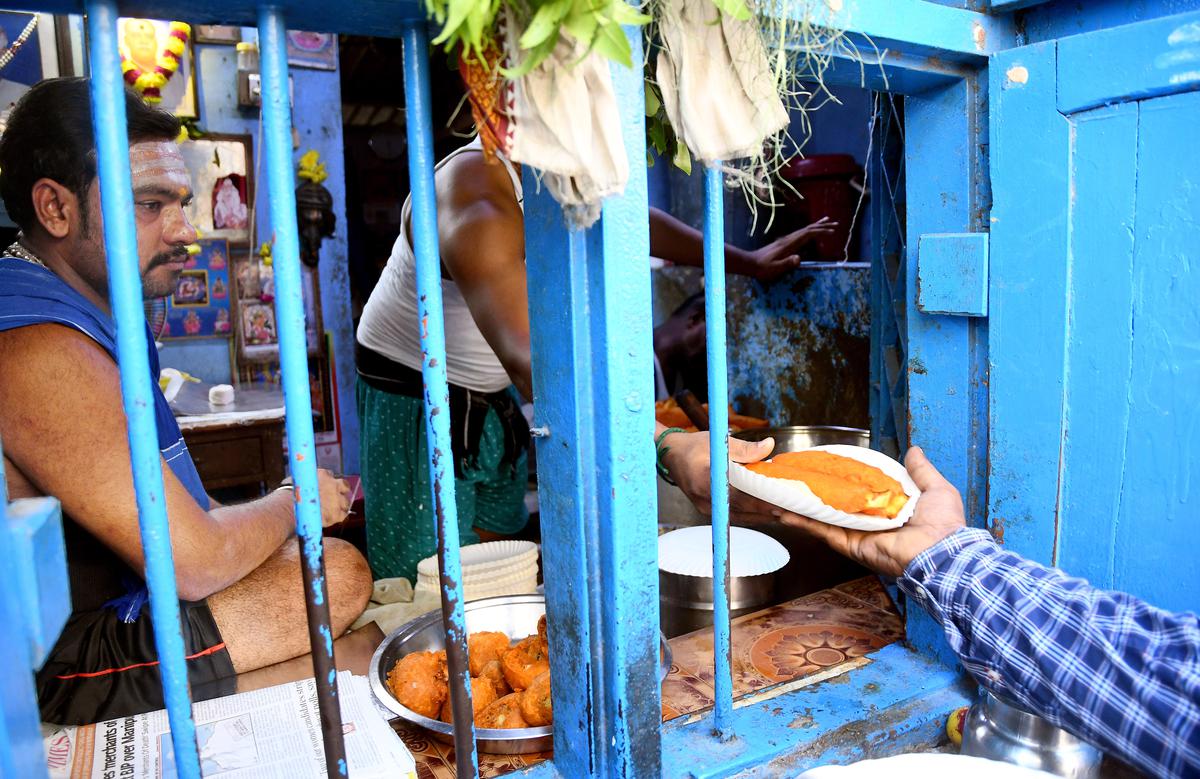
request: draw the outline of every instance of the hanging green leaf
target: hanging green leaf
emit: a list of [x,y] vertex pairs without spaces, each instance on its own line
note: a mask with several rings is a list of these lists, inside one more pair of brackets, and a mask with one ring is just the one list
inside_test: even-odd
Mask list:
[[622,27],[616,23],[611,21],[602,25],[598,31],[595,42],[595,51],[610,60],[627,67],[632,67],[631,45]]
[[[640,13],[632,6],[621,0],[613,0],[608,9],[613,20],[622,25],[631,25],[640,26],[648,23],[653,20],[651,16]],[[739,2],[742,0],[735,0]]]
[[658,114],[659,110],[663,107],[657,90],[652,83],[646,81],[644,90],[645,96],[645,115],[648,117],[654,117]]
[[554,0],[538,8],[520,39],[519,43],[522,49],[532,49],[543,43],[548,39],[557,39],[558,32],[565,17],[571,9],[571,0]]
[[672,161],[674,165],[686,174],[690,176],[692,169],[692,163],[689,151],[687,147],[682,141],[677,138],[676,143],[675,154]]

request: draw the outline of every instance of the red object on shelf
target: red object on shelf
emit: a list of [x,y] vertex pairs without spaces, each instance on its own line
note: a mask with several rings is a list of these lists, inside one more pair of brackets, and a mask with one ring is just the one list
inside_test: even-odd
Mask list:
[[852,155],[832,154],[793,159],[780,171],[780,175],[800,195],[799,199],[782,184],[784,206],[799,223],[797,227],[806,225],[825,217],[838,223],[838,230],[815,241],[815,258],[832,261],[855,260],[855,247],[850,245],[850,254],[847,258],[847,245],[860,195],[851,182],[861,176],[861,169]]

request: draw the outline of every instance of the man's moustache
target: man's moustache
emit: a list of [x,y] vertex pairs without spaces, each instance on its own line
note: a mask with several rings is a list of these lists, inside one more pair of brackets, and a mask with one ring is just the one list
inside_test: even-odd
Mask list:
[[147,270],[163,265],[176,262],[187,257],[187,252],[186,247],[180,247],[169,252],[161,253],[152,258]]

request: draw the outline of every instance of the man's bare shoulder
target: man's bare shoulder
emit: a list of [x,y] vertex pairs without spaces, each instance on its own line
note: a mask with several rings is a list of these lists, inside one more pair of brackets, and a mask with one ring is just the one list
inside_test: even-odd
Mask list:
[[468,209],[477,204],[485,203],[503,213],[520,213],[515,190],[507,169],[499,160],[489,162],[481,151],[469,150],[456,155],[439,170],[437,178],[439,201],[458,209]]
[[91,338],[72,327],[55,323],[43,323],[0,331],[0,366],[13,370],[33,368],[42,363],[72,363],[85,354],[90,360],[100,358],[102,362],[113,364],[107,353]]

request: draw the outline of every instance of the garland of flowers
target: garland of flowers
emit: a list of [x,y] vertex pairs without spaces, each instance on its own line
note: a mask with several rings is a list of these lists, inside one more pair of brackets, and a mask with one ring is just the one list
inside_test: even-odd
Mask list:
[[164,48],[158,55],[155,69],[147,73],[123,54],[121,63],[125,81],[139,93],[147,103],[154,104],[161,102],[161,91],[178,69],[190,37],[191,30],[190,25],[182,22],[171,22],[168,37]]
[[39,18],[35,13],[24,29],[11,45],[0,56],[0,70],[3,70],[12,60],[34,31],[38,24]]

